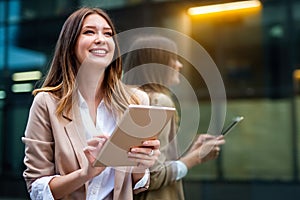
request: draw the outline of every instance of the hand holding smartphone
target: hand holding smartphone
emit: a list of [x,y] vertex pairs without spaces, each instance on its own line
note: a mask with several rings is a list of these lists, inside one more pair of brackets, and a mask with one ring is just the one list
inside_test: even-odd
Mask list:
[[227,134],[240,122],[245,118],[242,116],[238,116],[234,118],[233,118],[232,122],[226,127],[222,130],[221,134],[225,136]]

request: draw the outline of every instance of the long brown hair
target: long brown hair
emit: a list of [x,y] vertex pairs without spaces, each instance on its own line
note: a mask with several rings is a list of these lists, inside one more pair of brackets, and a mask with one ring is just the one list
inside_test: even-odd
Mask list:
[[[176,51],[177,53],[177,47],[174,41],[170,39],[163,36],[155,35],[149,35],[136,38],[133,42],[126,56],[123,68],[125,76],[124,75],[123,81],[125,84],[132,85],[137,85],[143,90],[147,92],[157,92],[168,93],[167,87],[169,78],[173,75],[169,72],[171,72],[168,68],[170,60],[172,59],[176,60],[177,58]],[[143,70],[131,70],[141,66]]]
[[114,110],[118,112],[123,112],[130,103],[139,104],[139,100],[133,95],[129,94],[129,92],[121,82],[120,80],[122,72],[122,67],[119,46],[115,37],[116,31],[110,18],[103,9],[95,8],[89,8],[85,7],[79,9],[70,15],[65,22],[60,33],[55,49],[54,55],[48,72],[43,83],[42,87],[33,91],[34,96],[35,95],[40,92],[51,92],[59,101],[56,112],[59,116],[65,109],[68,113],[72,106],[72,95],[75,89],[76,76],[78,72],[78,65],[75,53],[75,46],[83,24],[84,19],[91,14],[98,14],[105,19],[110,26],[114,35],[115,49],[113,62],[106,68],[102,87],[103,89],[103,98],[106,105],[110,110]]

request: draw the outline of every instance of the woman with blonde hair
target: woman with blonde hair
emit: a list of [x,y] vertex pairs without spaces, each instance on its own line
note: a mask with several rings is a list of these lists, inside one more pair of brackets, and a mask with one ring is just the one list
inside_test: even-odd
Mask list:
[[35,97],[31,107],[26,129],[25,135],[22,139],[25,144],[25,156],[24,161],[26,168],[23,174],[31,199],[122,199],[127,200],[133,198],[133,193],[138,193],[147,189],[149,185],[149,168],[153,166],[160,154],[159,148],[160,144],[158,140],[145,141],[142,147],[132,148],[128,155],[129,159],[140,164],[134,167],[93,167],[96,155],[116,126],[118,121],[129,104],[150,104],[147,95],[141,91],[128,88],[120,81],[122,70],[118,44],[115,38],[116,32],[110,18],[103,10],[96,8],[80,8],[69,16],[63,26],[57,42],[51,65],[41,88],[32,91]]

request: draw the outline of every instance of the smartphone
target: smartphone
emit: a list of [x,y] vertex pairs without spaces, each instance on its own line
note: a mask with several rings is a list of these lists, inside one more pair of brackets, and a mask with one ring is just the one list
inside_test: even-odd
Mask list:
[[231,123],[225,128],[222,130],[221,134],[225,136],[227,134],[240,122],[245,118],[242,116],[238,116],[234,118],[233,118]]

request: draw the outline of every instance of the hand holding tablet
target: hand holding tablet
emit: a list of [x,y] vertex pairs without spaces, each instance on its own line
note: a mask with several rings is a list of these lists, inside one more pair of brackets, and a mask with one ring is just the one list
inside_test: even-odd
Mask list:
[[143,142],[147,140],[157,139],[159,135],[164,128],[170,120],[175,114],[175,108],[167,107],[150,106],[140,105],[130,105],[126,111],[112,134],[104,144],[102,148],[97,156],[93,166],[135,166],[138,164],[129,160],[127,155],[131,148],[143,146]]

